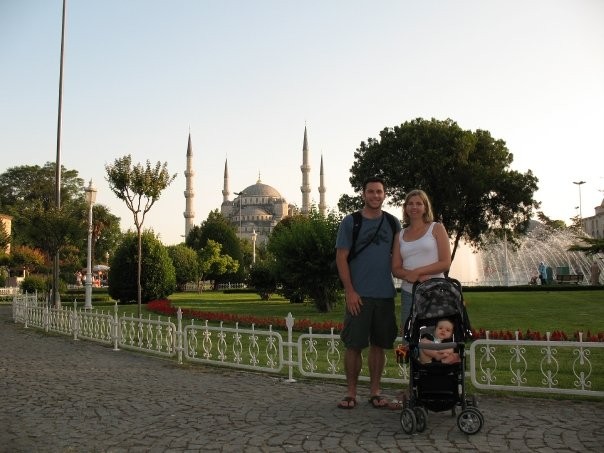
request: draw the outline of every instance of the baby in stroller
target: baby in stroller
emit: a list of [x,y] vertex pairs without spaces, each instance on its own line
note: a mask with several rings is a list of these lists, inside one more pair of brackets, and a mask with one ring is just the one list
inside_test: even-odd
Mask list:
[[[427,333],[423,333],[420,338],[420,343],[443,343],[452,342],[455,327],[453,322],[447,318],[443,318],[438,321],[434,330],[434,335]],[[460,357],[458,352],[456,352],[454,348],[435,350],[424,348],[420,348],[419,353],[419,361],[424,364],[435,362],[439,362],[447,364],[452,364],[460,362]]]
[[407,434],[424,431],[427,427],[428,411],[439,412],[451,410],[454,415],[457,407],[461,409],[457,422],[459,429],[466,434],[474,434],[482,428],[484,418],[476,406],[476,399],[465,394],[465,341],[471,338],[471,328],[463,300],[461,284],[457,280],[449,278],[433,278],[424,282],[415,284],[413,291],[413,301],[411,313],[404,325],[404,337],[409,347],[409,393],[403,401],[403,409],[401,413],[401,426]]

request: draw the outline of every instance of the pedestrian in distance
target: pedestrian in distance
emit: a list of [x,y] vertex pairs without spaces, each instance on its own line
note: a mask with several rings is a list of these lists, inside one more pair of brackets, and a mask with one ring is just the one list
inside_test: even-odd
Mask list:
[[[364,206],[359,217],[351,214],[344,217],[339,227],[336,243],[336,262],[340,279],[344,288],[346,308],[341,338],[345,347],[344,363],[347,385],[347,395],[337,404],[340,409],[351,409],[357,406],[357,391],[359,376],[362,364],[362,351],[368,347],[368,367],[370,379],[370,392],[369,403],[376,408],[389,408],[388,401],[381,391],[381,377],[385,364],[385,350],[392,349],[397,335],[397,329],[394,298],[396,293],[390,269],[392,244],[395,236],[400,230],[400,222],[382,209],[386,194],[384,181],[378,177],[372,177],[364,181],[362,195]],[[355,216],[361,220],[360,226],[355,225]],[[358,240],[353,239],[355,227],[358,235]]]
[[544,262],[542,260],[539,264],[538,268],[539,278],[542,286],[543,285],[547,284],[547,268]]

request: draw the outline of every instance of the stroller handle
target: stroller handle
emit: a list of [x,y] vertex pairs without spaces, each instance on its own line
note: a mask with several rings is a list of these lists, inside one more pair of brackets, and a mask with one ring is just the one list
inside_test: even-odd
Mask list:
[[417,344],[419,349],[437,350],[454,349],[458,347],[458,343],[456,342],[434,343],[425,343],[421,342]]

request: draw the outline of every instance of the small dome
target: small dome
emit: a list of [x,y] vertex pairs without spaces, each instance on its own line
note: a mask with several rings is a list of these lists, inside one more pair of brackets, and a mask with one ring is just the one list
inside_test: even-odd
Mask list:
[[267,211],[256,206],[244,206],[242,209],[242,215],[244,218],[252,216],[265,216],[270,215]]

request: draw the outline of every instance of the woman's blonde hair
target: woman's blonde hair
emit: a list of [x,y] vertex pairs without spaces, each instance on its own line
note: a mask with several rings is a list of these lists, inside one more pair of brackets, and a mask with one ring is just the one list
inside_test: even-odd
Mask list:
[[414,196],[418,196],[422,201],[424,205],[425,211],[423,215],[423,219],[425,223],[430,223],[434,221],[434,217],[432,208],[431,203],[428,196],[423,190],[419,189],[414,189],[407,194],[404,201],[403,206],[403,224],[407,225],[410,223],[410,219],[406,211],[406,209],[409,199]]

